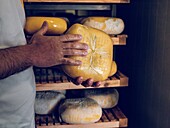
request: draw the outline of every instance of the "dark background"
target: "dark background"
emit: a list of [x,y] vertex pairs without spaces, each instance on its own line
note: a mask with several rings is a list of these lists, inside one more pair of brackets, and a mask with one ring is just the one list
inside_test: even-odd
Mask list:
[[117,16],[122,18],[125,22],[126,26],[124,33],[128,33],[127,45],[116,48],[116,59],[118,63],[119,67],[129,78],[129,87],[120,89],[120,102],[121,109],[123,109],[129,119],[129,128],[170,128],[170,82],[169,84],[170,76],[170,13],[170,0],[131,0],[131,4],[125,4],[117,5]]

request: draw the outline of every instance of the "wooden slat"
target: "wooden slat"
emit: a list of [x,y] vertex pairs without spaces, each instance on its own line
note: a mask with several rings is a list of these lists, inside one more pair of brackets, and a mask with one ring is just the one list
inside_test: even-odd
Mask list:
[[128,119],[126,117],[122,112],[120,109],[120,108],[117,107],[111,110],[112,112],[116,117],[117,118],[118,118],[120,125],[120,127],[127,127],[128,123]]
[[[128,122],[126,117],[118,107],[115,107],[110,109],[104,110],[103,109],[103,113],[101,118],[98,122],[89,124],[69,124],[58,121],[57,121],[54,123],[53,124],[52,119],[50,116],[48,119],[49,122],[45,122],[47,121],[47,117],[46,116],[40,117],[42,116],[36,116],[36,120],[37,128],[110,128],[125,127],[127,126],[127,122]],[[37,122],[40,120],[38,119],[41,119],[41,123]],[[56,120],[58,119],[54,119]]]
[[[69,78],[60,71],[56,71],[55,69],[49,69],[51,68],[46,69],[42,69],[36,68],[34,69],[36,81],[36,89],[37,91],[54,90],[59,90],[74,89],[78,89],[95,88],[93,87],[85,87],[82,85],[76,85],[69,80]],[[118,71],[116,74],[110,77],[106,80],[101,82],[101,86],[97,88],[114,87],[119,87],[128,86],[128,77],[127,77],[120,72]]]
[[125,35],[118,35],[116,36],[111,36],[112,42],[113,40],[113,45],[126,45],[126,38],[129,36]]
[[24,0],[24,2],[50,2],[65,3],[130,3],[130,0]]

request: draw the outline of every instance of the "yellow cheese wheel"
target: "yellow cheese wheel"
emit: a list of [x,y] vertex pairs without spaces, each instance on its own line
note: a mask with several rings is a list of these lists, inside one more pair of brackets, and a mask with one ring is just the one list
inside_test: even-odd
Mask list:
[[44,21],[47,21],[48,23],[48,29],[47,34],[62,34],[66,31],[67,27],[67,23],[66,20],[62,19],[64,18],[50,17],[28,17],[26,18],[26,22],[25,29],[26,33],[31,34],[33,34],[38,31],[41,27]]
[[101,81],[107,79],[110,73],[111,68],[112,64],[113,50],[113,46],[111,38],[105,33],[99,30],[89,27],[79,24],[73,24],[75,25],[71,26],[67,32],[69,34],[81,34],[83,38],[82,38],[81,42],[87,43],[89,47],[88,51],[88,55],[85,57],[76,56],[72,56],[71,58],[82,61],[82,63],[80,66],[76,66],[64,65],[63,67],[63,71],[64,69],[65,73],[74,78],[79,77],[77,76],[82,76],[84,79],[85,80],[89,78],[93,78],[95,83],[95,81]]
[[84,124],[97,122],[101,117],[102,115],[102,110],[98,103],[95,101],[89,98],[78,98],[76,99],[66,99],[61,105],[60,103],[59,109],[59,113],[60,117],[64,122],[72,124]]
[[112,61],[112,64],[111,69],[109,75],[110,76],[114,75],[117,71],[117,65],[115,61]]
[[119,98],[119,94],[117,90],[113,88],[107,88],[103,89],[92,89],[84,90],[84,97],[86,97],[90,98],[94,100],[103,108],[108,109],[106,108],[111,108],[117,105]]
[[105,17],[89,17],[84,19],[83,19],[81,23],[84,25],[99,29],[107,33],[108,34],[115,34],[113,35],[120,34],[124,29],[124,24],[123,20],[119,18]]

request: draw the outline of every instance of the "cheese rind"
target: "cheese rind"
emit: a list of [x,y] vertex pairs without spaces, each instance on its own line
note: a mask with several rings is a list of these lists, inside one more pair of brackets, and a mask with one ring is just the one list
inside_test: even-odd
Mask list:
[[103,31],[107,33],[107,34],[111,34],[116,35],[122,33],[124,29],[124,25],[125,27],[123,20],[119,18],[105,17],[89,17],[84,19],[83,19],[81,23],[84,25],[92,27]]
[[28,17],[26,18],[26,22],[25,29],[26,33],[31,34],[33,34],[38,31],[41,27],[44,21],[47,21],[48,25],[47,35],[48,34],[63,34],[67,29],[67,24],[66,20],[62,18],[52,17]]
[[109,75],[109,77],[113,75],[117,72],[117,65],[115,61],[112,61],[112,64],[111,69]]
[[74,78],[81,76],[82,76],[84,80],[88,80],[86,79],[91,78],[95,81],[93,82],[100,81],[107,79],[109,75],[111,69],[113,53],[113,46],[111,38],[105,33],[99,30],[89,27],[79,24],[73,24],[75,25],[71,26],[67,32],[69,34],[80,34],[82,35],[82,39],[81,42],[88,44],[89,48],[88,50],[88,54],[86,57],[78,56],[72,56],[69,58],[82,61],[82,64],[78,66],[76,66],[64,65],[63,68],[64,72],[71,77]]
[[41,92],[37,92],[36,95],[34,109],[35,107],[35,113],[38,114],[44,115],[45,114],[49,114],[53,112],[58,105],[62,99],[65,99],[65,95],[59,92],[55,91],[39,91]]
[[83,95],[84,93],[84,97],[87,97],[92,99],[96,101],[102,108],[106,109],[111,108],[117,105],[119,98],[119,94],[117,90],[113,88],[106,88],[104,89],[92,89],[84,90]]
[[79,98],[75,99],[66,99],[59,107],[59,113],[62,120],[67,123],[74,124],[84,124],[97,122],[100,119],[102,115],[102,110],[100,106],[99,106],[97,102],[89,98]]

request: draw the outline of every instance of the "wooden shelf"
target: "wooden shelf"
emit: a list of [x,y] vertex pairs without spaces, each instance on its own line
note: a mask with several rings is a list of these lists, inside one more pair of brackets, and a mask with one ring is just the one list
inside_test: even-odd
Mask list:
[[113,45],[126,45],[126,38],[129,36],[122,34],[124,35],[111,36],[112,42],[113,40]]
[[49,2],[64,3],[130,3],[130,0],[24,0],[24,2]]
[[40,116],[36,115],[36,119],[35,117],[37,128],[108,128],[115,127],[113,128],[122,127],[127,127],[128,121],[128,120],[124,114],[122,112],[119,107],[115,106],[117,107],[115,107],[111,109],[107,109],[103,110],[102,116],[100,120],[98,122],[89,124],[67,124],[59,120],[59,117],[53,114],[44,116]]
[[[76,85],[70,81],[72,80],[64,74],[61,70],[53,68],[34,68],[34,70],[36,81],[36,89],[37,91],[54,90],[59,90],[76,89],[80,89],[95,88],[93,87],[85,87],[82,85]],[[102,82],[101,86],[97,88],[115,87],[121,87],[128,86],[128,78],[119,71],[116,74],[108,78],[107,80],[103,81]]]

